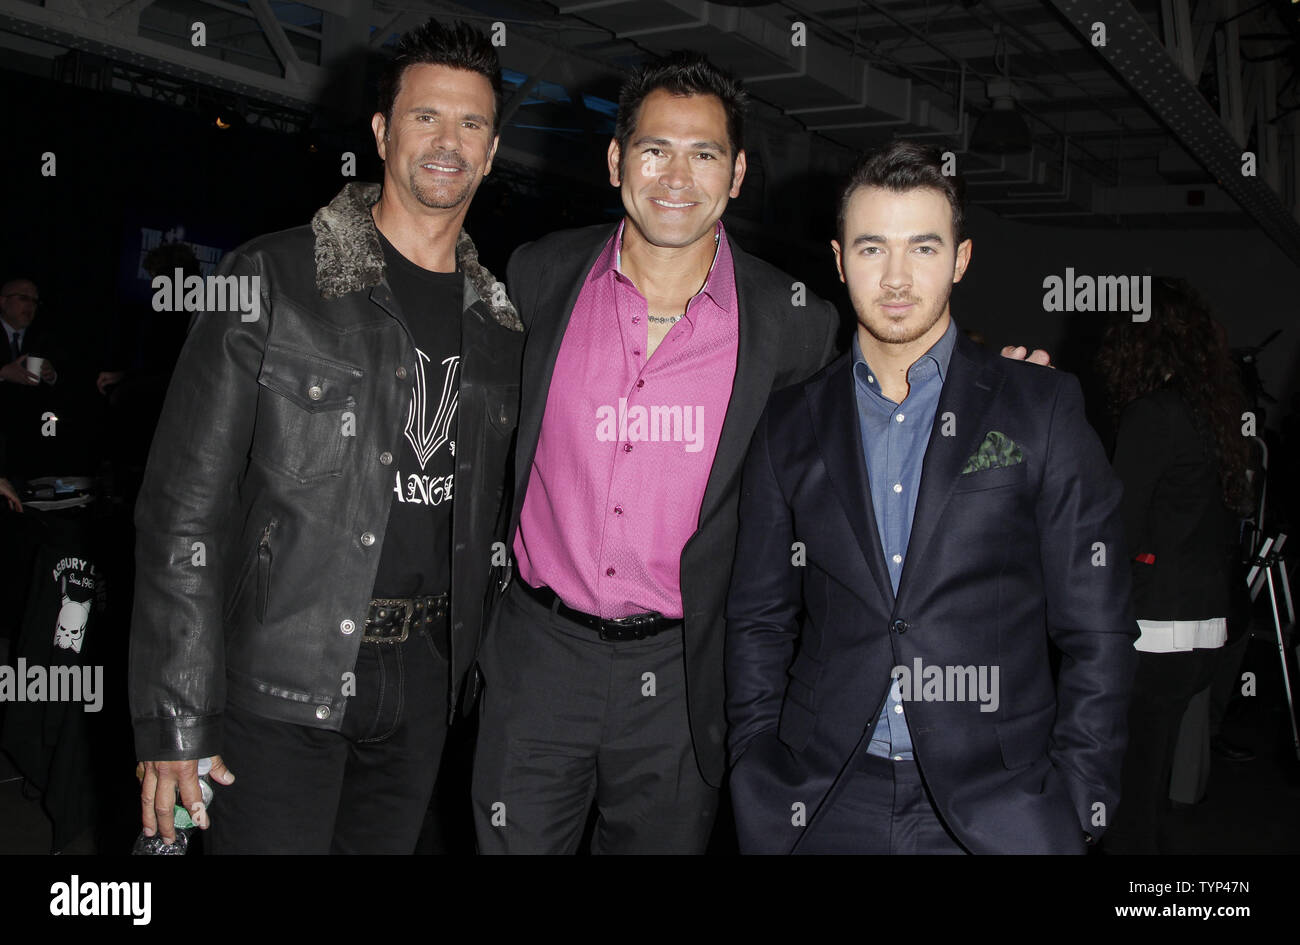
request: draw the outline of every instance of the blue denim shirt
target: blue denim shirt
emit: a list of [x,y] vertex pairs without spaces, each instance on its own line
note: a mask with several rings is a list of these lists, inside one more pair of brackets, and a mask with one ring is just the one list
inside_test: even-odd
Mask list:
[[[909,541],[925,454],[958,329],[951,318],[947,329],[938,341],[908,369],[909,393],[900,405],[883,395],[881,385],[862,355],[856,331],[853,338],[854,374],[858,415],[877,531],[893,588],[897,592]],[[894,679],[867,749],[869,754],[903,760],[914,758],[898,679]]]

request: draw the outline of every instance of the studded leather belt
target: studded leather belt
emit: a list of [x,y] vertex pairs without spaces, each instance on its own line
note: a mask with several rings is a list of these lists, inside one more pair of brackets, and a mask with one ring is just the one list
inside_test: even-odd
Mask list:
[[410,629],[425,626],[430,628],[448,615],[448,593],[442,595],[399,599],[371,599],[362,641],[374,643],[399,643],[408,640]]
[[616,619],[608,619],[576,610],[565,605],[549,587],[533,588],[522,580],[516,580],[516,585],[526,594],[542,606],[597,632],[602,641],[620,641],[639,640],[682,627],[682,618],[669,618],[657,612],[631,615]]

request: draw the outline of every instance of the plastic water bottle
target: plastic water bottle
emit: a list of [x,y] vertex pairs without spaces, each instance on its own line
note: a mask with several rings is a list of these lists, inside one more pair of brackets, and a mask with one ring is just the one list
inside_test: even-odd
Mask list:
[[[132,855],[185,855],[188,851],[188,843],[191,835],[197,827],[188,811],[178,803],[174,808],[175,841],[170,845],[166,844],[160,832],[151,837],[145,835],[143,831],[137,836],[131,851]],[[201,758],[198,763],[198,774],[202,798],[205,808],[210,809],[214,796],[209,777],[211,766],[211,758]]]

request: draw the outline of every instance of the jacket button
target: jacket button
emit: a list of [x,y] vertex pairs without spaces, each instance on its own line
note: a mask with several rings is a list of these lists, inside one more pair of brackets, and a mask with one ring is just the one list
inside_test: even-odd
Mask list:
[[907,632],[909,628],[909,625],[907,621],[900,619],[895,619],[891,624],[891,629],[896,633],[901,635]]
[[331,711],[327,705],[320,705],[315,709],[315,714],[318,719],[323,721],[328,719],[330,717]]
[[395,372],[397,379],[405,379],[407,375],[407,369],[403,366],[399,366]]
[[390,451],[384,451],[380,454],[379,461],[384,465],[392,465],[393,457]]
[[319,400],[322,396],[323,392],[321,387],[317,385],[314,385],[308,389],[308,395],[311,400]]
[[365,532],[361,537],[361,542],[363,545],[368,547],[374,544],[375,540],[375,536],[370,532]]
[[355,630],[356,626],[353,620],[349,618],[350,619],[344,619],[340,624],[340,630],[345,635],[351,635]]

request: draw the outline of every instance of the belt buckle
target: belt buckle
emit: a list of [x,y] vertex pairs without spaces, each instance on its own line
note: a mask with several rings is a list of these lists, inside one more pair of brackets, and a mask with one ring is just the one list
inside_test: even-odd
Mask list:
[[[602,641],[612,641],[639,640],[655,635],[658,629],[652,629],[661,616],[657,612],[631,615],[602,622],[599,634]],[[607,631],[606,626],[610,624],[614,625],[613,631]]]
[[374,599],[373,603],[380,608],[385,606],[395,609],[400,606],[403,612],[402,627],[399,635],[378,636],[367,633],[363,634],[363,642],[390,644],[401,643],[408,639],[410,624],[413,614],[412,600],[408,599]]

